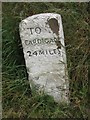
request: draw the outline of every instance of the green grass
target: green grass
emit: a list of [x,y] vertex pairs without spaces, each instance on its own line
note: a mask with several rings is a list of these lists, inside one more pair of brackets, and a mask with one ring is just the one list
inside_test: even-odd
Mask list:
[[[88,116],[87,111],[89,107],[88,98],[88,63],[87,63],[89,60],[88,56],[89,52],[88,35],[89,30],[88,25],[89,21],[88,14],[88,10],[89,4],[87,3],[3,3],[2,6],[2,27],[3,31],[2,36],[2,70],[3,78],[2,82],[3,86],[2,92],[3,111],[3,118],[21,118],[25,117],[28,118],[32,117],[33,118],[85,118]],[[62,17],[63,25],[65,40],[67,56],[68,71],[70,80],[70,105],[60,104],[54,102],[53,98],[43,93],[40,94],[40,95],[36,92],[34,88],[33,88],[32,92],[30,89],[27,72],[26,70],[24,58],[22,48],[21,42],[19,34],[19,22],[29,16],[36,14],[42,13],[46,13],[48,12],[59,13]]]

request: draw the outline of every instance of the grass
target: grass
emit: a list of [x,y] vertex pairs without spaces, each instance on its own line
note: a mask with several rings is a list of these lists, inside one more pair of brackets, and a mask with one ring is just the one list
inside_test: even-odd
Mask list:
[[[89,59],[88,55],[89,53],[88,34],[89,30],[88,25],[89,21],[88,14],[89,3],[46,3],[42,2],[44,3],[3,3],[2,6],[2,39],[2,72],[3,76],[2,81],[3,87],[2,91],[3,113],[3,118],[25,118],[23,117],[30,118],[85,118],[89,117],[87,112],[89,108],[88,97],[88,63]],[[46,13],[48,12],[59,13],[62,17],[63,25],[65,40],[67,56],[68,71],[70,80],[70,105],[60,104],[54,102],[53,98],[43,93],[39,95],[34,89],[31,91],[29,86],[28,77],[25,65],[24,57],[23,55],[21,41],[19,35],[19,22],[29,16],[40,13]]]

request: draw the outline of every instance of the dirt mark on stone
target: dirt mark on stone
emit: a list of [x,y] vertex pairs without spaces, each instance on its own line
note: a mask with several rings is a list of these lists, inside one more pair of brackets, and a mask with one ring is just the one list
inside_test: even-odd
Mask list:
[[61,42],[59,40],[59,27],[58,20],[54,18],[52,18],[48,20],[48,23],[52,31],[52,32],[56,34],[58,38],[58,41],[55,41],[56,45],[58,46],[57,49],[61,49]]

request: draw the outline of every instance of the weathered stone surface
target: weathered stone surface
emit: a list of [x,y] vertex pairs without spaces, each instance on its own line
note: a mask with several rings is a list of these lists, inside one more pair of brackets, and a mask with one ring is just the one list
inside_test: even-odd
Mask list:
[[44,14],[40,14],[31,16],[21,21],[19,28],[20,28],[20,35],[22,43],[25,60],[28,74],[29,75],[29,79],[31,86],[34,85],[35,85],[38,90],[43,91],[49,95],[53,96],[56,102],[63,102],[68,103],[69,101],[68,97],[69,89],[69,84],[67,75],[66,64],[66,57],[65,48],[63,31],[62,24],[61,16],[58,14],[50,13],[46,13]]

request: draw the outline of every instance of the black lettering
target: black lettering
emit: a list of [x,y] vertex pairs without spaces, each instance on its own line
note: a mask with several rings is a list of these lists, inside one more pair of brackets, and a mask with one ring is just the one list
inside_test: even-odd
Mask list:
[[41,44],[41,39],[37,39],[37,43],[40,44]]
[[46,51],[45,51],[47,55],[48,53],[47,49]]
[[33,34],[33,29],[35,28],[26,28],[29,29],[31,34]]
[[31,55],[31,51],[27,51],[28,54],[29,52],[29,56],[33,56]]
[[28,40],[25,40],[25,44],[28,45],[30,44]]
[[53,50],[56,55],[56,49],[53,49]]
[[52,56],[54,54],[52,53],[51,53],[50,49],[49,52]]
[[43,44],[45,44],[45,39],[43,37],[41,40],[42,45]]
[[39,34],[41,33],[41,28],[37,27],[36,26],[35,31],[38,35]]
[[33,45],[32,41],[29,41],[29,44]]
[[51,41],[50,42],[48,38],[45,38],[45,43],[50,43]]
[[50,38],[50,39],[52,43],[55,42],[55,39]]
[[54,41],[58,41],[58,39],[54,37]]
[[60,49],[56,49],[58,50],[58,54],[62,55],[61,54],[61,53]]
[[33,55],[36,55],[37,57],[37,51],[35,51],[34,50]]
[[39,50],[39,55],[43,54],[44,56],[44,49],[43,51]]
[[33,43],[36,44],[36,39],[35,40],[34,38]]

